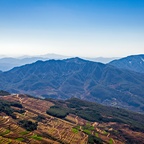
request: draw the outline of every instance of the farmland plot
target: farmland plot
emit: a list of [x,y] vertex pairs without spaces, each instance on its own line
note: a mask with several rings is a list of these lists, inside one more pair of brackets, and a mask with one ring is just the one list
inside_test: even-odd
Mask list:
[[[78,133],[73,133],[72,128],[76,125],[72,123],[62,119],[56,118],[47,114],[46,113],[46,112],[50,107],[54,105],[52,102],[46,101],[25,96],[26,95],[13,95],[15,96],[4,97],[1,99],[7,100],[13,102],[18,102],[22,104],[23,108],[25,111],[24,113],[14,112],[15,116],[16,114],[16,119],[12,125],[11,120],[7,122],[7,120],[0,117],[1,121],[0,125],[1,124],[4,125],[4,123],[7,130],[9,127],[10,132],[8,133],[6,137],[18,141],[22,142],[20,143],[28,142],[31,144],[47,143],[51,143],[55,141],[55,143],[62,143],[81,144],[86,144],[88,139],[88,136],[81,131],[78,131]],[[28,132],[17,124],[17,122],[23,120],[28,120],[33,122],[37,122],[38,125],[36,130],[32,131],[33,132]],[[38,116],[44,117],[42,120],[38,121]],[[1,132],[3,130],[1,129],[0,129]],[[11,125],[10,127],[8,126]]]

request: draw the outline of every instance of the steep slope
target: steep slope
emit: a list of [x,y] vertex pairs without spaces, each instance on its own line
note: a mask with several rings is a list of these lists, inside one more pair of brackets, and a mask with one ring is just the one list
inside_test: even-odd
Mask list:
[[47,98],[66,99],[74,96],[75,97],[92,101],[98,102],[106,105],[110,105],[117,106],[143,112],[144,110],[144,74],[140,74],[126,70],[121,70],[109,65],[105,65],[101,63],[99,63],[83,60],[79,58],[71,58],[73,59],[60,60],[38,61],[36,63],[27,65],[20,67],[15,68],[7,72],[0,74],[0,85],[1,89],[9,91],[13,93],[25,93],[38,96],[42,96]]
[[126,69],[131,70],[137,72],[144,73],[144,54],[140,54],[142,55],[134,55],[130,56],[120,59],[111,61],[109,64],[117,67],[118,68]]

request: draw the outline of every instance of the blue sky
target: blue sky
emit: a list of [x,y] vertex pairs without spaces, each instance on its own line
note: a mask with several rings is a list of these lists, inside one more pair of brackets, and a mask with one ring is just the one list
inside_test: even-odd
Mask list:
[[38,55],[50,53],[54,53],[64,55],[75,56],[98,57],[102,56],[105,57],[120,57],[128,55],[135,54],[144,53],[144,0],[0,0],[0,55]]

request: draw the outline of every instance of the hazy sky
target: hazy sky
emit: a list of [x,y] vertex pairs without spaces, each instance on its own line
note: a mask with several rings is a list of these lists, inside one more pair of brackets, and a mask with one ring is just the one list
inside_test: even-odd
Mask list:
[[144,53],[144,0],[0,0],[0,55],[38,55],[50,53],[54,53],[64,55],[75,56],[98,57],[102,56],[105,57],[120,57],[133,54],[137,54]]

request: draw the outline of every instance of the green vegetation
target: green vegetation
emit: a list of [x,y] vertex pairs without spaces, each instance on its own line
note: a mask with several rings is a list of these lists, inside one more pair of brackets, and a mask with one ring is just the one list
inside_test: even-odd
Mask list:
[[51,106],[49,110],[47,110],[47,114],[60,118],[64,118],[68,115],[68,111],[64,108],[57,106],[52,106],[52,108]]
[[96,134],[95,132],[95,136],[98,137],[99,137],[97,132]]
[[10,131],[8,128],[6,131],[1,134],[1,136],[3,136],[11,132]]
[[80,126],[78,125],[74,127],[75,129],[80,130]]
[[30,137],[36,140],[42,140],[42,137],[35,134],[36,135],[34,135]]
[[38,122],[42,122],[42,120],[45,120],[45,117],[40,115],[39,115],[33,119],[37,120]]
[[110,137],[109,144],[113,144],[113,139],[111,138]]
[[93,143],[99,144],[103,144],[103,140],[99,138],[92,135],[89,135],[88,138],[88,144],[95,144]]
[[105,135],[109,134],[105,131],[102,133]]
[[0,100],[0,112],[3,112],[10,116],[14,111],[10,106],[11,106],[10,102],[2,100]]
[[24,108],[23,107],[20,103],[16,102],[12,102],[11,105],[12,106],[20,108]]
[[72,128],[72,132],[77,133],[79,132],[79,130],[75,128]]
[[24,141],[24,138],[17,138],[16,140],[22,142],[20,141]]
[[[102,122],[114,122],[126,124],[130,125],[131,129],[135,131],[139,131],[144,132],[144,128],[143,130],[144,124],[144,115],[127,111],[123,109],[111,107],[103,106],[102,105],[86,101],[75,98],[71,98],[71,99],[65,101],[51,100],[54,104],[55,102],[55,106],[51,107],[47,112],[48,114],[62,118],[63,118],[69,113],[75,114],[76,115],[80,117],[89,121],[94,122],[96,121],[101,123]],[[89,133],[87,130],[85,131]]]
[[10,116],[15,119],[17,117],[12,113],[16,111],[18,111],[13,109],[12,110],[11,106],[16,106],[14,107],[22,108],[22,105],[20,103],[14,102],[9,102],[4,100],[0,100],[0,113],[3,112],[7,114],[9,116]]
[[[94,137],[91,133],[93,130],[94,132],[94,127],[89,124],[91,123],[87,123],[84,127],[83,125],[82,128],[81,128],[83,132],[87,134],[88,136],[88,144],[92,144],[96,143],[97,144],[102,144],[103,143],[102,138],[101,140],[98,136],[98,132],[97,134],[96,132]],[[71,130],[75,133],[76,133],[80,130],[80,126],[77,126],[75,127]]]
[[18,110],[15,110],[15,112],[17,112],[21,114],[24,114],[26,111],[22,109]]
[[87,129],[85,129],[82,131],[89,135],[91,134],[91,131]]
[[38,124],[36,123],[31,122],[33,121],[22,120],[17,123],[28,131],[33,131],[37,129]]
[[29,131],[25,131],[20,133],[22,135],[26,135],[30,133]]
[[90,132],[94,130],[94,127],[87,123],[85,126],[82,126],[83,131],[87,134],[90,135],[92,133]]

